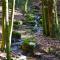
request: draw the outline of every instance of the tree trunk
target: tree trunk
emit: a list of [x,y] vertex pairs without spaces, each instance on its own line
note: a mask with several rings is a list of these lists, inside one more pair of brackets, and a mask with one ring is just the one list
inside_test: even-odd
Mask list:
[[9,21],[9,25],[10,29],[9,27],[10,33],[9,31],[10,36],[9,34],[10,40],[10,46],[11,44],[11,38],[12,34],[13,26],[14,15],[15,5],[15,0],[13,0],[12,3],[12,7],[11,16],[11,20]]
[[[3,12],[2,17],[2,38],[3,40],[2,45],[4,48],[6,43],[6,50],[7,56],[7,60],[11,60],[11,56],[10,52],[11,48],[10,50],[11,44],[11,39],[13,26],[14,13],[15,4],[15,0],[12,0],[12,8],[11,17],[11,21],[9,21],[8,16],[8,0],[2,0],[2,8]],[[3,44],[4,42],[4,46]]]
[[49,24],[48,22],[49,26],[50,36],[55,37],[58,35],[59,29],[58,19],[57,14],[57,3],[56,5],[57,1],[55,0],[48,0],[48,18]]
[[28,0],[26,0],[25,7],[25,11],[27,14],[28,8]]
[[11,39],[13,27],[13,23],[14,15],[15,4],[15,0],[12,1],[12,5],[11,18],[11,22],[10,20],[9,25],[6,26],[8,30],[6,30],[6,34],[8,35],[7,38],[6,45],[7,49],[6,47],[7,51],[7,59],[8,60],[8,59],[11,60],[11,58],[10,54],[11,56],[10,52],[11,48],[10,50],[11,44]]
[[53,14],[54,24],[53,25],[55,33],[55,36],[58,36],[59,30],[59,26],[57,13],[57,0],[53,0]]
[[53,15],[52,11],[53,7],[53,1],[52,0],[48,0],[48,24],[49,28],[48,26],[49,32],[50,37],[52,34],[52,29],[53,25],[52,27],[53,23]]
[[58,35],[59,31],[59,27],[57,14],[57,3],[56,5],[57,1],[58,0],[47,0],[49,1],[45,0],[42,0],[42,8],[43,12],[42,10],[43,16],[43,33],[48,36],[56,37]]
[[42,0],[42,11],[43,17],[42,15],[43,21],[43,34],[47,36],[49,35],[48,22],[48,9],[47,0]]
[[5,7],[6,3],[5,5],[5,0],[2,0],[2,40],[1,49],[4,50],[5,46],[5,32],[4,34],[5,30],[5,26],[6,28],[5,23],[6,25],[5,21],[5,17],[6,5]]
[[6,22],[5,20],[6,24],[5,31],[5,35],[6,47],[7,59],[7,60],[11,60],[10,48],[10,44],[9,35],[9,25],[8,12],[8,0],[5,0],[6,6],[6,17],[5,15],[6,19]]

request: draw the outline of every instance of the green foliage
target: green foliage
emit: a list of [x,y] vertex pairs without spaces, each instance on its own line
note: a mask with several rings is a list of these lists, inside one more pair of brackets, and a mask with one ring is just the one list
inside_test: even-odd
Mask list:
[[29,45],[30,40],[29,39],[25,39],[23,43],[25,45]]
[[13,26],[14,29],[18,29],[20,25],[20,22],[18,21],[14,21]]
[[21,8],[23,10],[24,9],[25,1],[26,0],[16,0],[16,8]]
[[34,21],[34,15],[30,13],[29,13],[25,15],[26,19],[26,21]]
[[35,22],[25,22],[27,23],[23,23],[29,26],[35,26]]
[[21,34],[19,32],[13,31],[12,34],[12,38],[20,39],[21,38]]
[[[30,45],[30,42],[35,43],[35,41],[28,38],[29,39],[24,39],[23,45],[21,47],[22,50],[27,53],[30,52],[32,53],[35,45]],[[33,38],[32,37],[32,39],[33,39]]]
[[[22,10],[24,12],[25,12],[25,8],[26,0],[16,0],[16,8],[18,8]],[[28,2],[27,7],[29,12],[29,8],[31,7],[29,7],[32,2],[31,1],[33,0],[28,0]]]
[[31,42],[35,43],[35,39],[33,38],[28,38],[24,39],[24,40],[23,44],[29,45],[30,41]]
[[17,21],[15,21],[14,24],[18,25],[20,23]]

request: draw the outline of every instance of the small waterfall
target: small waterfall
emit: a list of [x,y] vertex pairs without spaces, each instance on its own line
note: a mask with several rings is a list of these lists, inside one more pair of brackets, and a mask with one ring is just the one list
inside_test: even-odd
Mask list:
[[36,33],[37,34],[41,34],[43,30],[43,29],[39,24],[40,16],[38,15],[35,16],[35,22],[34,20],[35,24],[34,29]]
[[36,31],[37,33],[38,29],[38,23],[35,19],[35,24],[34,28]]

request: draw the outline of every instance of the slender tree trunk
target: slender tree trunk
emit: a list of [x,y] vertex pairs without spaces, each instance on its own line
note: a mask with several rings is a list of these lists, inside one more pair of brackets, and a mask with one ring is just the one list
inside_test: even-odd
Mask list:
[[48,0],[48,18],[49,24],[48,22],[49,26],[50,36],[55,37],[56,37],[59,31],[59,27],[57,14],[57,6],[56,2],[57,4],[57,0]]
[[1,49],[4,50],[5,46],[5,32],[4,34],[5,30],[5,26],[6,28],[5,23],[5,17],[6,5],[5,7],[6,3],[5,5],[5,0],[2,0],[2,40]]
[[10,46],[11,44],[11,38],[12,34],[13,26],[14,15],[15,5],[15,0],[12,1],[12,6],[11,17],[11,22],[10,20],[9,25],[10,29],[9,27],[10,33],[9,31],[10,35]]
[[42,11],[43,17],[42,15],[43,19],[43,34],[47,36],[49,35],[48,22],[48,9],[47,0],[42,0]]
[[57,36],[59,32],[59,26],[57,13],[57,0],[53,0],[53,14],[54,24],[53,24],[55,28],[54,27],[55,35],[56,36]]
[[53,0],[53,10],[55,21],[57,28],[59,24],[58,25],[58,21],[57,10],[57,0]]
[[42,8],[43,12],[42,10],[43,14],[43,27],[44,31],[43,31],[45,35],[55,37],[58,35],[59,31],[59,27],[57,14],[57,3],[56,5],[57,1],[58,0],[42,0]]
[[48,26],[49,32],[50,37],[52,35],[52,31],[53,19],[53,15],[52,11],[53,7],[53,1],[52,0],[48,0],[48,24],[49,28]]
[[6,21],[4,22],[6,22],[5,35],[6,47],[7,59],[7,60],[11,60],[10,48],[10,44],[9,33],[9,25],[8,12],[8,0],[5,0],[6,6]]
[[[9,21],[8,16],[8,0],[2,0],[2,8],[3,12],[2,17],[2,40],[3,38],[2,46],[4,47],[6,43],[6,50],[7,56],[7,60],[11,60],[10,48],[11,46],[11,39],[13,26],[14,13],[15,5],[15,0],[12,0],[12,8],[11,17],[11,21]],[[4,46],[3,44],[4,42]]]
[[25,11],[27,14],[28,8],[28,0],[26,0],[25,7]]
[[13,23],[14,15],[15,4],[15,0],[12,1],[12,5],[11,18],[11,22],[10,20],[9,25],[5,26],[9,28],[8,29],[6,32],[8,36],[7,35],[8,41],[6,41],[7,45],[5,46],[7,46],[6,50],[7,48],[7,60],[9,59],[10,60],[11,60],[11,58],[10,54],[11,56],[10,52],[11,48],[10,50],[11,44],[11,39],[13,27]]

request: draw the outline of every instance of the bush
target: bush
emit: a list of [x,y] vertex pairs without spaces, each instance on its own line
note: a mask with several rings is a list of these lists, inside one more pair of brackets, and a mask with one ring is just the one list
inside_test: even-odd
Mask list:
[[18,25],[19,23],[20,25],[19,21],[14,21],[14,24]]
[[26,19],[25,17],[26,20],[32,22],[30,21],[34,21],[34,15],[30,13],[25,15]]
[[18,21],[14,21],[13,26],[14,29],[18,29],[20,25],[20,22]]
[[30,42],[35,43],[32,39],[32,41],[29,39],[24,39],[23,46],[22,44],[21,48],[24,52],[28,53],[30,53],[28,52],[33,53],[33,50],[35,45],[32,44],[31,46]]
[[19,32],[13,31],[12,34],[12,38],[21,39],[21,34]]
[[35,26],[35,22],[24,22],[23,24],[30,26]]

